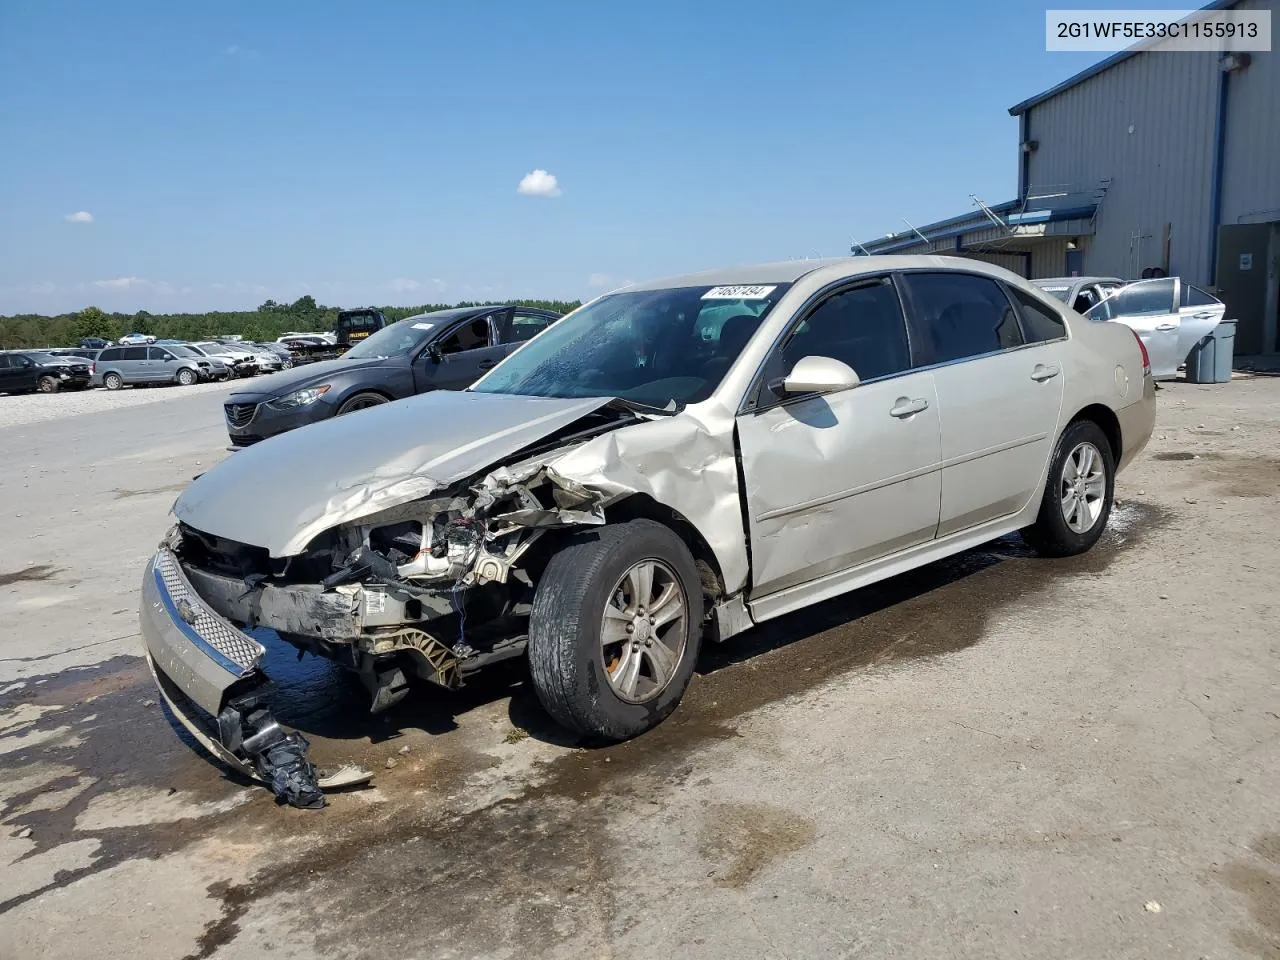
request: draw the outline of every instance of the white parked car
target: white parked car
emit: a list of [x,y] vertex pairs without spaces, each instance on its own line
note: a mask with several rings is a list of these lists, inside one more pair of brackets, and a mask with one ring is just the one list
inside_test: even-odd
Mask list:
[[1089,322],[1009,271],[974,261],[942,257],[861,257],[741,268],[635,285],[588,303],[534,337],[466,391],[437,391],[326,420],[246,448],[198,477],[173,505],[177,522],[144,573],[140,617],[147,656],[176,714],[216,754],[300,807],[324,803],[302,736],[280,729],[258,696],[264,647],[247,629],[270,626],[284,640],[358,671],[379,710],[406,696],[410,674],[448,688],[495,661],[525,655],[537,695],[551,716],[576,733],[615,741],[635,736],[661,722],[681,701],[704,640],[724,641],[757,624],[1017,531],[1046,556],[1090,550],[1108,523],[1116,474],[1144,448],[1155,421],[1154,387],[1140,341],[1123,325]]
[[155,335],[149,335],[135,332],[123,335],[118,341],[119,345],[142,345],[154,343],[156,339]]
[[[1192,348],[1225,318],[1225,304],[1207,292],[1175,276],[1124,283],[1110,278],[1068,278],[1073,284],[1066,296],[1075,310],[1094,320],[1119,322],[1133,329],[1142,341],[1149,355],[1154,378],[1160,380],[1173,379]],[[1063,287],[1064,279],[1034,280],[1037,286],[1056,296]]]

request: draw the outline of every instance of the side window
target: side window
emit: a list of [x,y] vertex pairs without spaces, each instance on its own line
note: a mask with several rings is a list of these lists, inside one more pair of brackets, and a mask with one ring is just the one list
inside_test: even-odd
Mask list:
[[805,356],[823,356],[840,360],[852,368],[863,381],[892,375],[910,369],[911,361],[905,322],[896,291],[892,283],[887,279],[837,292],[820,303],[793,331],[783,345],[779,375],[785,375]]
[[1162,278],[1138,282],[1122,287],[1113,295],[1101,303],[1090,315],[1096,319],[1114,319],[1118,317],[1168,314],[1174,311],[1173,299],[1174,278]]
[[151,360],[164,360],[169,356],[168,352],[162,348],[154,346],[147,348],[147,357]]
[[517,309],[513,316],[510,329],[509,342],[520,342],[528,340],[552,324],[553,319],[547,316],[529,313],[523,313]]
[[964,273],[907,273],[902,279],[926,345],[930,348],[926,356],[918,360],[921,364],[949,362],[996,352],[1022,345],[1024,341],[1011,304],[1000,285],[992,279]]
[[1185,282],[1181,286],[1181,307],[1211,306],[1219,304],[1219,300],[1199,288]]
[[490,346],[490,329],[488,317],[478,317],[465,324],[444,340],[440,345],[440,352],[445,355],[463,352]]
[[0,369],[6,369],[10,367],[9,355],[0,353]]
[[1021,315],[1024,334],[1028,342],[1041,342],[1064,338],[1067,334],[1065,321],[1049,307],[1029,294],[1015,287],[1008,287],[1018,307]]
[[99,353],[97,358],[98,362],[102,363],[119,360],[121,357],[122,350],[118,348],[108,348],[103,350]]
[[119,352],[119,359],[123,361],[133,361],[146,359],[147,348],[143,347],[123,347]]

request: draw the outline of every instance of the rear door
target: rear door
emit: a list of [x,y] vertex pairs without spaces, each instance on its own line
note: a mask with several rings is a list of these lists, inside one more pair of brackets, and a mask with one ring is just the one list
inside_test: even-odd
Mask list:
[[1197,287],[1180,280],[1179,287],[1179,335],[1178,350],[1183,361],[1191,349],[1204,337],[1211,333],[1225,315],[1225,303]]
[[1177,278],[1167,277],[1134,282],[1122,287],[1087,313],[1090,319],[1120,322],[1132,328],[1143,342],[1150,358],[1153,376],[1157,379],[1172,379],[1186,352],[1179,353],[1179,309],[1176,302]]
[[504,310],[459,322],[447,331],[435,342],[436,357],[425,351],[415,366],[425,389],[461,390],[467,387],[499,362],[509,349],[500,343],[499,324],[503,318]]
[[941,427],[941,499],[938,538],[1019,512],[1037,492],[1054,441],[1063,395],[1062,353],[1067,328],[1055,309],[1018,289],[1011,290],[992,277],[953,271],[942,272],[920,271],[901,274],[913,337],[923,364],[932,370],[937,392]]
[[17,370],[10,365],[10,355],[4,353],[0,353],[0,392],[6,392],[13,390],[19,389],[16,385],[15,378]]

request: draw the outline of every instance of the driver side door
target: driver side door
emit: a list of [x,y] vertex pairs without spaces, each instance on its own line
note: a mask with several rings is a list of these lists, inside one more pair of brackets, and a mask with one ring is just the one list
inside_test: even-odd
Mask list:
[[[912,355],[901,300],[891,276],[856,281],[825,292],[799,314],[766,363],[761,385],[738,416],[737,423],[752,564],[752,613],[766,618],[814,600],[823,587],[813,582],[934,539],[939,522],[941,489],[941,441],[938,405],[932,370],[912,370]],[[780,396],[770,385],[806,356],[832,357],[852,367],[862,381],[857,386],[834,393]]]
[[424,350],[415,362],[415,380],[421,392],[434,389],[463,390],[503,359],[508,349],[499,342],[497,320],[503,312],[498,312],[465,320],[446,331],[434,342],[436,351]]

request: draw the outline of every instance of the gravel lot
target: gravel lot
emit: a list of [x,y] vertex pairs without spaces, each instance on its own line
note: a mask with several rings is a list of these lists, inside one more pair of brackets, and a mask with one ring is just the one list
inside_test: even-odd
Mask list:
[[44,422],[62,418],[173,401],[179,394],[184,397],[197,394],[220,393],[230,392],[242,380],[230,380],[219,383],[211,382],[187,387],[173,386],[127,387],[117,391],[110,391],[100,388],[51,394],[0,395],[0,428]]
[[1177,383],[1162,391],[1152,446],[1120,480],[1112,530],[1087,557],[1044,561],[1005,541],[773,623],[708,653],[682,707],[654,733],[611,749],[579,749],[545,720],[517,667],[368,719],[362,696],[323,663],[273,647],[267,667],[280,686],[281,719],[305,731],[321,766],[353,759],[377,771],[373,788],[336,795],[320,814],[275,807],[269,794],[224,777],[172,731],[136,652],[137,581],[177,489],[225,453],[219,397],[155,390],[167,403],[61,419],[31,431],[0,428],[0,443],[23,435],[25,463],[0,462],[5,547],[0,577],[0,956],[164,960],[171,958],[670,957],[1046,958],[1268,958],[1280,956],[1280,644],[1275,627],[1280,539],[1280,378],[1255,377],[1209,387]]

